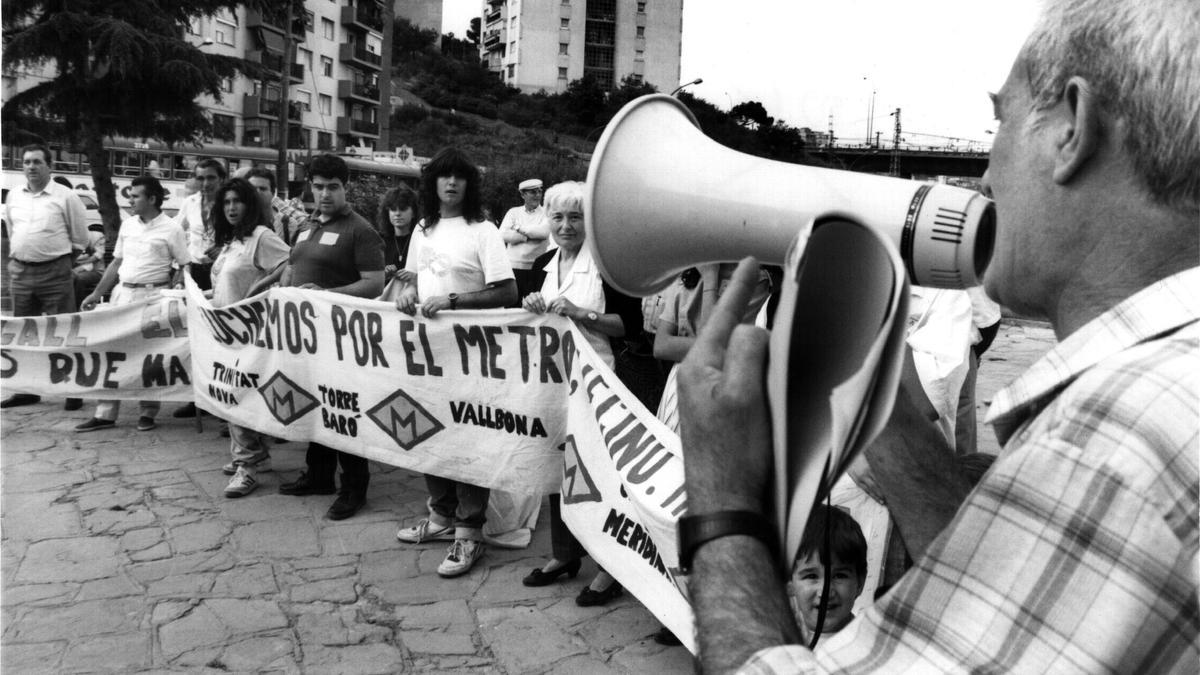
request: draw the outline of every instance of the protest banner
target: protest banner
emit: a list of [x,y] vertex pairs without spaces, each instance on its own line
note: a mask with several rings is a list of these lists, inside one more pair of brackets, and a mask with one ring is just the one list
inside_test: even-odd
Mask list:
[[685,509],[684,470],[679,438],[646,409],[582,339],[574,343],[579,354],[569,382],[568,433],[563,446],[562,501],[564,522],[592,557],[636,597],[690,649],[694,651],[692,612],[681,583],[673,571],[677,567],[676,522]]
[[312,290],[282,288],[233,304],[215,309],[191,283],[187,286],[196,404],[231,422],[286,439],[312,441],[395,466],[519,494],[536,495],[557,491],[561,476],[560,445],[565,432],[565,383],[576,340],[567,320],[556,315],[534,315],[521,310],[447,311],[431,319],[403,314],[390,303]]
[[165,290],[161,296],[120,306],[103,305],[91,312],[45,316],[0,318],[0,379],[8,390],[53,397],[180,401],[191,400],[192,387],[187,315],[182,292]]

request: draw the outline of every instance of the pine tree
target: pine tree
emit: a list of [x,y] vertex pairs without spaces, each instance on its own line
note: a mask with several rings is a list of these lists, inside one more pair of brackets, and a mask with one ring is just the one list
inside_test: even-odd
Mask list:
[[257,64],[238,58],[209,54],[183,39],[191,19],[244,5],[274,14],[284,2],[209,0],[3,0],[3,68],[52,66],[52,77],[10,98],[0,111],[6,137],[18,142],[53,139],[70,143],[87,155],[105,228],[112,241],[119,224],[119,211],[103,140],[107,136],[160,140],[168,144],[199,141],[211,131],[211,121],[196,99],[205,93],[220,101],[222,80],[241,74],[257,76],[262,72]]

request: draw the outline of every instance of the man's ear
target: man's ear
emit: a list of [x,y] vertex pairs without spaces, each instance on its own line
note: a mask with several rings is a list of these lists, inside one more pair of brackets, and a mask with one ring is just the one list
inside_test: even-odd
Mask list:
[[1088,82],[1080,77],[1076,76],[1070,78],[1065,85],[1062,99],[1053,115],[1060,116],[1056,121],[1060,125],[1055,138],[1055,159],[1052,179],[1060,185],[1070,182],[1096,152],[1101,142],[1101,117],[1097,99]]

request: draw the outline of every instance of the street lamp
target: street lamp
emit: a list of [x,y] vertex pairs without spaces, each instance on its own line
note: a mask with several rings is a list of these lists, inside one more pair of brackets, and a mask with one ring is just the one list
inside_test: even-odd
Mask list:
[[682,84],[673,90],[670,95],[674,96],[680,92],[683,89],[688,86],[701,84],[704,80],[701,78],[697,78],[692,81]]

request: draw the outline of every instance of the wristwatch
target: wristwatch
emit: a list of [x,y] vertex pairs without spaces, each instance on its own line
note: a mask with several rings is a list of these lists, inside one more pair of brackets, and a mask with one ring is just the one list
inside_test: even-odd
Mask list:
[[594,311],[589,311],[586,315],[586,319],[590,322],[594,322],[598,321],[599,317],[598,313]]
[[449,308],[454,311],[457,307],[457,304],[459,297],[457,293],[451,293],[448,295],[449,301]]
[[677,521],[677,548],[680,574],[686,575],[690,573],[693,559],[698,548],[703,544],[718,538],[733,535],[745,535],[754,537],[764,542],[775,556],[778,551],[777,538],[773,528],[762,514],[750,511],[734,511],[730,510],[698,515],[685,515]]

